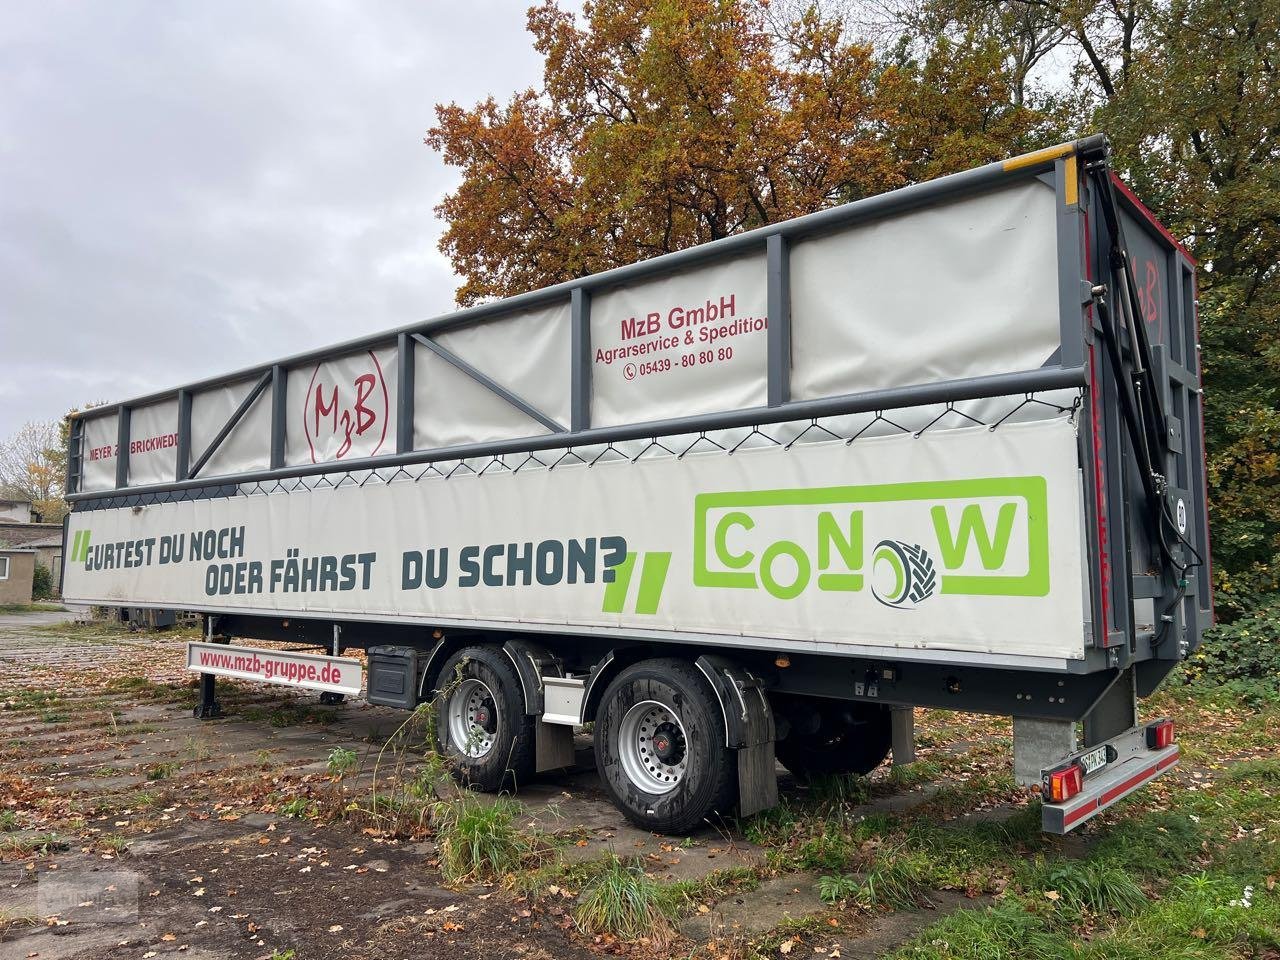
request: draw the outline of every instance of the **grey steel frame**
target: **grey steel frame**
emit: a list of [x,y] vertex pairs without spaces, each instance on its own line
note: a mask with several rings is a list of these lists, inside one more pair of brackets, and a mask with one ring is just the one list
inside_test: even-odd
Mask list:
[[[795,402],[790,393],[789,247],[794,240],[1034,177],[1049,179],[1061,197],[1066,188],[1062,155],[1069,145],[1078,153],[1103,149],[1105,140],[1097,136],[1028,156],[1030,161],[1011,170],[1006,162],[998,162],[569,282],[235,372],[82,412],[72,420],[77,441],[87,419],[119,414],[119,456],[114,490],[81,491],[82,462],[78,455],[68,459],[67,500],[76,504],[133,494],[197,489],[215,482],[242,483],[641,438],[1080,386],[1087,384],[1082,348],[1079,245],[1069,234],[1079,226],[1060,221],[1060,317],[1062,346],[1058,363],[1036,370]],[[767,406],[607,428],[591,427],[590,304],[593,291],[762,248],[766,256],[768,313]],[[398,355],[396,453],[367,458],[291,466],[284,465],[287,372],[290,368],[394,344]],[[571,325],[571,422],[568,429],[439,345],[437,334],[569,298]],[[414,344],[421,344],[552,431],[549,435],[425,450],[413,450]],[[132,487],[128,484],[129,410],[177,397],[179,404],[177,466],[173,482]],[[208,478],[195,477],[269,384],[271,389],[271,453],[269,469]],[[193,465],[191,461],[191,399],[201,391],[255,380],[248,396]]]

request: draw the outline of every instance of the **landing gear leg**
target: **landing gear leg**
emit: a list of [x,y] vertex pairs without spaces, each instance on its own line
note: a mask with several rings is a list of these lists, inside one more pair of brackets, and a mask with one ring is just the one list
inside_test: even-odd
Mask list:
[[200,674],[200,699],[193,711],[194,718],[203,720],[214,719],[222,716],[222,708],[216,698],[216,676],[212,674]]

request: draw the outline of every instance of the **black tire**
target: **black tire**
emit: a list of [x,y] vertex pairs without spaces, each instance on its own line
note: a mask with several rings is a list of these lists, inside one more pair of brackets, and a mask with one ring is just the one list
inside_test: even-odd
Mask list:
[[[527,783],[535,771],[535,718],[526,714],[523,692],[514,668],[505,654],[497,646],[471,646],[459,650],[446,661],[437,678],[435,737],[438,751],[449,760],[454,777],[461,783],[484,791],[493,792]],[[461,706],[457,698],[473,686],[468,681],[478,681],[491,694],[483,702],[486,741],[492,741],[481,757],[471,755],[466,742],[456,742],[451,733],[452,708]]]
[[[652,659],[627,667],[607,687],[595,719],[594,742],[598,774],[615,805],[636,825],[659,833],[684,834],[714,814],[731,814],[737,797],[736,753],[725,745],[724,723],[719,704],[705,677],[690,663],[676,659]],[[651,791],[628,774],[620,752],[623,720],[631,709],[652,700],[678,718],[680,746],[684,767],[676,783],[665,792]],[[650,743],[658,743],[656,730]]]
[[785,716],[797,710],[816,711],[819,722],[815,731],[806,733],[801,725],[793,723],[789,734],[775,744],[775,756],[797,779],[804,781],[823,776],[846,774],[866,775],[880,765],[890,753],[892,737],[890,709],[876,705],[818,698],[775,698],[774,711]]

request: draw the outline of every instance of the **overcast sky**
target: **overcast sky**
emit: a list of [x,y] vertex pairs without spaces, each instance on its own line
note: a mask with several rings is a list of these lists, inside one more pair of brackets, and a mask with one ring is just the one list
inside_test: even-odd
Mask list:
[[524,29],[523,0],[269,0],[99,0],[92,2],[37,1],[0,5],[0,439],[31,419],[50,419],[93,400],[118,400],[451,310],[456,279],[436,246],[442,227],[431,210],[457,178],[422,141],[437,102],[472,102],[539,83],[541,64]]

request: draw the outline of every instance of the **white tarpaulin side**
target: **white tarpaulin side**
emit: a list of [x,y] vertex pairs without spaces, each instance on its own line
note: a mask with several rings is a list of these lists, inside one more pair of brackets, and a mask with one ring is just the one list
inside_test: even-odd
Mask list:
[[128,475],[129,485],[137,485],[170,482],[176,478],[178,434],[178,404],[176,399],[134,408],[130,414],[130,434]]
[[393,345],[290,369],[287,376],[286,463],[292,465],[317,463],[394,453],[396,448],[397,348]]
[[1052,187],[1030,180],[1011,187],[917,210],[793,244],[791,255],[792,332],[792,397],[800,400],[1041,368],[1060,345],[1055,195]]
[[[438,344],[522,398],[544,414],[566,426],[570,423],[571,342],[570,305],[567,299],[562,303],[543,308],[508,314],[477,325],[449,330],[433,337]],[[457,420],[463,412],[456,406],[439,411],[423,408],[424,416]]]
[[[789,242],[790,398],[800,401],[1042,368],[1061,347],[1055,190],[1037,179],[1025,181]],[[591,427],[607,427],[763,406],[768,400],[767,260],[763,240],[757,251],[588,291],[589,325],[586,356]],[[286,465],[295,466],[395,453],[398,374],[394,344],[291,368],[286,384]],[[555,423],[569,428],[574,361],[570,296],[549,305],[511,312],[426,336]],[[544,435],[552,429],[420,343],[414,343],[413,449],[424,450]],[[271,466],[271,396],[264,392],[199,475],[224,476]],[[147,444],[129,478],[138,485],[172,480],[176,445],[155,447],[175,432],[176,401],[134,411],[132,437]],[[196,461],[254,383],[247,380],[194,393],[190,457]],[[87,419],[82,491],[102,491],[114,487],[115,417]],[[980,421],[999,419],[997,400],[966,408]],[[918,408],[902,416],[929,423],[938,412]]]
[[[435,335],[437,344],[565,427],[570,423],[570,308],[567,299],[563,304],[506,315],[484,323]],[[424,449],[546,434],[550,430],[421,344],[415,344],[415,448]]]
[[130,509],[77,512],[71,515],[65,597],[74,602],[152,604],[188,609],[501,623],[539,628],[632,628],[677,638],[772,638],[849,650],[861,645],[1079,659],[1083,651],[1081,502],[1074,426],[1063,419],[865,440],[625,462],[271,495],[170,503]]
[[[268,468],[270,463],[271,427],[271,392],[269,386],[257,398],[241,420],[218,447],[209,460],[199,471],[200,477],[211,477]],[[193,467],[244,399],[254,389],[255,381],[242,382],[195,393],[192,398],[191,447],[190,454]]]
[[595,293],[591,299],[592,425],[609,426],[764,405],[767,399],[767,282],[765,254],[761,252]]
[[113,489],[116,484],[116,450],[118,443],[118,418],[116,414],[88,418],[84,422],[81,445],[80,490],[88,492]]

